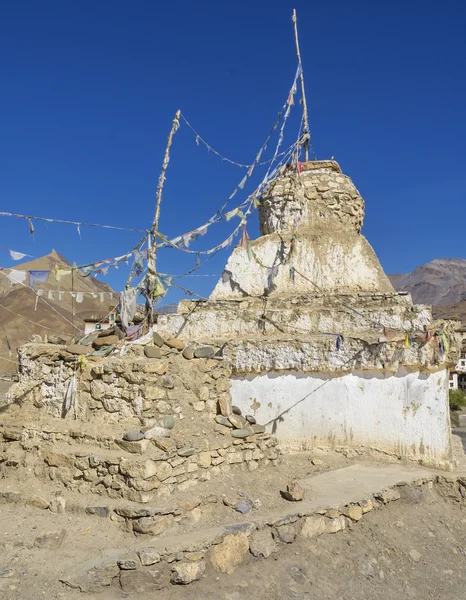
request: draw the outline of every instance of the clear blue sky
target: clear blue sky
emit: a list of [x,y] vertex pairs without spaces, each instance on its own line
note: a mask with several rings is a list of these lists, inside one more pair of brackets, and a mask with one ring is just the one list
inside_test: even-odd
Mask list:
[[[17,0],[3,3],[0,9],[0,76],[1,100],[0,167],[0,210],[140,228],[149,227],[153,214],[155,190],[167,136],[174,113],[179,107],[206,141],[228,157],[245,164],[252,161],[285,99],[296,67],[291,20],[292,7],[297,7],[314,148],[319,158],[335,157],[366,199],[365,233],[387,272],[405,272],[436,257],[466,257],[463,210],[466,199],[466,34],[466,5],[458,0],[434,1],[409,0],[380,3],[367,0],[336,0],[328,3],[304,1],[169,2],[105,0],[76,2]],[[161,229],[173,237],[203,223],[222,203],[242,176],[242,170],[223,162],[195,144],[194,135],[183,125],[175,138],[162,209]],[[37,223],[35,237],[29,235],[27,222],[1,217],[1,245],[38,256],[54,248],[79,264],[125,253],[138,235],[82,228],[80,239],[75,227]],[[169,250],[161,258],[160,270],[179,274],[194,265],[194,258]],[[225,238],[233,227],[231,222],[199,240],[195,248],[207,248]],[[185,286],[207,295],[214,278],[186,278]],[[213,259],[201,273],[221,273],[229,250]],[[118,288],[125,281],[122,269],[103,279]],[[0,265],[11,266],[7,253],[0,250]],[[289,129],[295,135],[298,106]]]

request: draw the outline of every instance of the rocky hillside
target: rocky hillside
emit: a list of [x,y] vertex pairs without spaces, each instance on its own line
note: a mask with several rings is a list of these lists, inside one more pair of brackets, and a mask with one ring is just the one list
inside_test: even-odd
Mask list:
[[[60,337],[67,341],[80,329],[84,328],[84,318],[94,315],[104,316],[118,300],[118,296],[111,287],[92,277],[83,277],[77,273],[65,275],[58,281],[52,272],[45,283],[37,283],[34,289],[43,295],[39,300],[31,289],[20,284],[11,285],[7,277],[11,269],[2,269],[0,280],[0,373],[16,371],[16,365],[9,361],[8,341],[12,349],[13,360],[16,359],[16,348],[30,339],[31,335],[36,334]],[[57,263],[62,269],[71,264],[62,256],[53,250],[50,254],[34,260],[14,265],[14,271],[42,270],[52,270]],[[73,289],[75,296],[70,295]]]
[[459,319],[459,313],[466,315],[466,259],[436,259],[430,262],[420,266],[410,273],[406,274],[393,274],[388,276],[397,291],[410,291],[414,302],[418,304],[428,304],[434,306],[439,319],[448,316],[454,316]]

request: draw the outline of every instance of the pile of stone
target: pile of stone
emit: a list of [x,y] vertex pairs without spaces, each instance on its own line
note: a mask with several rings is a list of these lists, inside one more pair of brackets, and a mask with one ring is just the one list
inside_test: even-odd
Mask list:
[[229,407],[228,404],[219,403],[221,414],[217,415],[215,418],[216,423],[221,426],[220,432],[224,433],[223,427],[231,429],[231,434],[233,438],[243,439],[258,434],[263,434],[266,430],[265,426],[258,424],[254,416],[250,415],[242,416],[241,410],[236,406]]
[[155,331],[153,334],[153,345],[146,345],[143,350],[147,358],[162,358],[165,349],[181,353],[183,357],[188,360],[206,358],[213,358],[217,353],[217,349],[212,346],[202,346],[194,348],[193,346],[186,345],[184,341],[176,337],[165,339]]

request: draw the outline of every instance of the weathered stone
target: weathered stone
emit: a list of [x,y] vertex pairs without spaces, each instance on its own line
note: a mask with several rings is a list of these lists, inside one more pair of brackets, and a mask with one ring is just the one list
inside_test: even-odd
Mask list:
[[107,518],[109,515],[109,507],[107,506],[88,506],[85,510],[86,514],[98,516],[102,518]]
[[148,509],[136,507],[130,507],[117,507],[113,510],[116,514],[124,518],[133,518],[150,517],[154,515],[154,509]]
[[266,429],[265,426],[258,424],[252,424],[251,427],[254,433],[258,434],[262,434],[265,433]]
[[80,570],[64,577],[60,580],[70,587],[77,589],[85,593],[96,593],[101,592],[103,587],[110,586],[114,578],[118,576],[120,572],[116,560],[108,560],[97,564],[84,572]]
[[152,460],[134,460],[122,458],[120,462],[120,471],[122,474],[135,479],[148,479],[156,475],[158,470],[157,463]]
[[192,405],[194,409],[195,410],[199,412],[203,411],[205,409],[206,405],[204,401],[200,401],[196,402],[193,402]]
[[157,437],[169,437],[170,435],[170,430],[163,427],[155,426],[148,430],[144,433],[144,438],[148,440]]
[[48,531],[43,533],[35,539],[34,545],[37,547],[51,549],[51,550],[58,549],[62,544],[67,532],[63,529],[58,531]]
[[162,420],[162,424],[164,429],[170,430],[174,428],[176,423],[175,418],[171,415],[165,415]]
[[120,341],[119,340],[118,336],[114,335],[108,335],[110,336],[100,337],[96,339],[92,342],[93,347],[97,349],[101,348],[105,346],[116,344]]
[[140,564],[140,561],[138,556],[135,552],[131,552],[118,560],[117,563],[120,569],[125,570],[134,570],[138,568]]
[[373,503],[371,499],[365,499],[359,502],[360,507],[361,506],[363,514],[364,514],[371,511],[374,507]]
[[300,535],[307,539],[312,539],[318,537],[326,532],[326,519],[319,515],[312,515],[305,518],[301,530]]
[[186,347],[185,347],[182,353],[183,357],[188,360],[192,360],[194,357],[194,350],[192,347],[188,346]]
[[278,548],[277,544],[273,540],[272,534],[269,529],[264,529],[261,531],[257,531],[250,536],[249,541],[249,549],[252,555],[261,558],[267,558],[275,552],[278,552]]
[[155,359],[161,359],[162,357],[162,353],[159,347],[157,346],[145,346],[144,349],[145,356],[148,358]]
[[191,456],[195,453],[195,449],[193,448],[186,448],[178,451],[178,455],[181,457],[187,457]]
[[313,458],[311,461],[312,464],[316,466],[319,466],[323,464],[323,462],[322,460],[317,458]]
[[171,348],[181,351],[185,348],[185,343],[181,340],[177,338],[170,338],[165,341],[166,345]]
[[151,569],[149,570],[121,571],[120,576],[120,585],[124,593],[139,593],[150,592],[154,590],[159,590],[163,588],[167,585],[167,578],[162,569]]
[[142,454],[148,449],[149,440],[143,439],[139,441],[131,442],[124,440],[115,440],[115,443],[124,450],[131,453],[136,454]]
[[293,525],[282,525],[277,527],[275,531],[276,536],[279,541],[286,543],[292,543],[295,539],[297,535],[296,527]]
[[123,440],[131,442],[135,442],[144,439],[144,434],[139,430],[132,430],[132,431],[125,432],[123,436]]
[[216,351],[214,347],[210,346],[205,346],[197,348],[194,351],[194,357],[197,358],[210,358],[214,355]]
[[175,385],[175,383],[172,377],[166,375],[162,377],[161,382],[162,386],[167,389],[174,389]]
[[221,543],[212,547],[209,552],[209,560],[215,571],[230,574],[245,560],[249,552],[249,539],[245,532],[236,532],[226,536]]
[[[225,393],[218,398],[218,407],[220,411],[221,415],[217,415],[219,416],[223,416],[225,418],[231,415],[232,413],[231,397]],[[227,426],[231,426],[231,422],[230,424],[228,420],[229,425]]]
[[325,519],[326,532],[331,533],[336,533],[345,529],[346,527],[346,521],[344,516],[340,516],[333,519]]
[[333,509],[329,509],[325,512],[325,516],[330,519],[335,519],[339,517],[340,515],[340,514],[339,510],[334,509],[332,508]]
[[287,488],[286,491],[282,491],[281,494],[284,498],[290,501],[302,501],[304,497],[304,491],[297,481],[293,481],[287,484]]
[[245,502],[241,502],[235,505],[235,509],[236,511],[242,513],[240,514],[245,514],[249,512],[251,509],[251,505]]
[[363,512],[363,510],[361,506],[353,504],[351,504],[346,507],[343,513],[344,515],[354,521],[358,521],[362,518]]
[[210,467],[211,463],[211,453],[206,451],[198,453],[198,465],[202,468],[206,468]]
[[397,489],[393,489],[389,488],[389,489],[384,490],[375,494],[374,495],[375,498],[382,501],[385,504],[400,499],[400,493]]
[[232,413],[235,415],[241,416],[242,414],[242,413],[241,409],[237,406],[233,405],[232,408]]
[[159,562],[161,558],[159,553],[153,548],[147,548],[138,551],[138,553],[142,566],[149,566],[155,564]]
[[153,340],[154,344],[160,348],[161,347],[165,344],[165,341],[162,336],[158,333],[154,331],[153,334]]
[[228,416],[221,414],[223,415],[216,415],[215,420],[218,424],[222,425],[229,428],[233,428],[234,427],[232,423],[230,421],[228,417]]
[[413,561],[418,562],[419,562],[421,558],[421,554],[416,550],[415,549],[411,549],[409,553],[410,556]]
[[133,522],[133,529],[136,533],[145,534],[156,536],[160,534],[168,529],[173,525],[174,521],[173,515],[166,515],[161,517],[151,518],[152,517],[138,519]]
[[171,577],[171,583],[177,584],[186,585],[198,580],[201,578],[205,571],[205,562],[178,562],[174,568]]
[[173,467],[166,461],[162,461],[157,463],[157,477],[162,481],[163,481],[168,478],[172,475]]
[[70,344],[66,349],[67,352],[74,355],[85,355],[92,351],[92,348],[89,346],[77,344]]
[[22,438],[22,430],[18,428],[19,429],[13,428],[2,428],[0,432],[2,435],[4,440],[7,441],[20,441]]
[[243,429],[239,429],[233,430],[231,434],[233,438],[242,439],[254,435],[254,432],[249,428],[245,428]]
[[258,424],[254,416],[250,415],[246,415],[245,417],[248,422],[252,425]]
[[50,503],[48,501],[41,497],[36,495],[33,495],[26,500],[26,506],[29,506],[37,508],[44,510],[49,508]]
[[237,429],[242,429],[247,428],[249,424],[245,418],[239,415],[234,414],[230,414],[228,418],[231,424]]

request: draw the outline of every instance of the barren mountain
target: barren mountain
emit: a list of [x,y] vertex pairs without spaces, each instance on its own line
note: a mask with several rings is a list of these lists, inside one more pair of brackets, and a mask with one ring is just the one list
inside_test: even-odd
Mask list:
[[[0,273],[0,372],[15,372],[16,348],[30,339],[31,335],[35,334],[60,337],[67,341],[76,333],[84,328],[84,318],[94,315],[103,316],[116,304],[119,298],[111,287],[90,276],[84,277],[77,272],[62,276],[58,281],[52,271],[45,283],[36,283],[35,290],[42,296],[38,298],[32,289],[19,283],[11,285],[7,277],[11,269],[2,269]],[[64,270],[71,264],[53,249],[50,254],[34,260],[15,265],[13,269],[19,271],[38,270],[51,270],[57,265]],[[8,342],[12,351],[12,356],[9,355]]]
[[388,276],[397,291],[408,291],[412,294],[413,300],[416,304],[426,304],[434,306],[434,316],[439,319],[448,317],[466,319],[466,259],[449,259],[434,259],[434,260],[418,267],[409,274],[393,274]]

